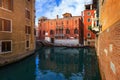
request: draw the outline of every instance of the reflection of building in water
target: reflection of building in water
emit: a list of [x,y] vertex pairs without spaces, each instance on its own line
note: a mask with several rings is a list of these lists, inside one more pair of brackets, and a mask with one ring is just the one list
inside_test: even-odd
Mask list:
[[[97,75],[100,73],[99,72],[98,69],[97,58],[95,57],[95,53],[94,49],[84,49],[84,80],[95,80],[96,78],[97,77],[101,77]],[[100,79],[101,78],[99,78],[99,79]]]
[[46,49],[45,52],[45,57],[46,59],[49,58],[50,54],[50,49]]
[[[38,66],[43,70],[51,70],[56,72],[60,72],[64,74],[68,79],[72,74],[73,72],[76,76],[76,74],[82,75],[85,80],[92,80],[97,77],[100,77],[96,75],[98,75],[98,70],[97,61],[96,63],[97,59],[96,60],[95,55],[90,55],[91,54],[95,54],[95,51],[91,49],[78,49],[64,48],[66,47],[59,48],[59,46],[56,50],[56,48],[48,48],[47,51],[43,51],[46,53],[41,54],[40,60],[41,62],[39,63],[42,63]],[[46,58],[45,56],[47,55],[48,57]],[[49,54],[47,53],[50,52]],[[88,54],[89,53],[89,56]]]
[[[56,72],[62,72],[65,76],[69,77],[71,74],[72,73],[77,73],[82,72],[83,68],[83,61],[82,59],[84,58],[81,58],[83,54],[79,54],[79,51],[77,49],[73,51],[76,51],[72,54],[72,49],[68,49],[63,48],[59,49],[60,48],[55,49],[53,48],[49,51],[52,53],[48,54],[47,55],[46,50],[44,55],[43,53],[40,60],[41,62],[40,68],[45,69],[43,70],[48,70],[48,69],[52,70]],[[69,50],[71,51],[71,53],[67,52]],[[44,58],[47,56],[48,56],[48,58]],[[48,52],[48,49],[47,50]]]

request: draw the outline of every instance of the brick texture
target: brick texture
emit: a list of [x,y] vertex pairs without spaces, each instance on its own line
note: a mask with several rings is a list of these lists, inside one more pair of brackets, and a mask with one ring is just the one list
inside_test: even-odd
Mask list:
[[99,34],[98,40],[97,53],[99,61],[100,70],[101,72],[102,80],[120,80],[120,20],[119,20],[116,22],[104,31],[103,32]]

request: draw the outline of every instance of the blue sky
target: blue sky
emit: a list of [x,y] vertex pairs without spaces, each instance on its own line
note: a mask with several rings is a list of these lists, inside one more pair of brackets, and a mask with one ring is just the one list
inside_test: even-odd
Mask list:
[[77,16],[81,15],[81,11],[85,10],[84,9],[84,4],[89,3],[91,3],[91,0],[36,0],[36,7],[35,5],[36,9],[36,26],[38,23],[38,19],[43,16],[45,16],[50,19],[52,19],[56,18],[56,15],[59,15],[60,18],[62,18],[62,14],[66,13],[67,12],[72,13],[73,16]]

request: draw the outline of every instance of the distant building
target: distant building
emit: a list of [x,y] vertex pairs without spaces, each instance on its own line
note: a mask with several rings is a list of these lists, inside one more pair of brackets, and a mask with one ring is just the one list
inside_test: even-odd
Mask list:
[[39,40],[39,36],[38,32],[39,34],[39,29],[37,25],[35,29],[36,29],[36,40]]
[[71,16],[73,15],[69,13],[65,13],[64,15],[63,13],[63,18],[59,18],[58,14],[56,17],[56,19],[48,19],[45,17],[41,17],[39,20],[39,24],[38,22],[39,28],[39,39],[42,40],[47,40],[52,42],[53,39],[57,39],[61,40],[66,39],[78,39],[78,41],[81,45],[83,43],[81,35],[83,35],[82,29],[83,29],[82,23],[81,19],[82,20],[81,16]]
[[92,23],[92,18],[96,15],[94,14],[95,12],[94,8],[93,10],[93,5],[91,4],[87,4],[89,5],[85,5],[85,9],[82,13],[83,22],[84,26],[84,45],[90,45],[94,46],[95,44],[95,34],[91,31]]
[[35,0],[0,0],[0,54],[6,54],[3,56],[10,56],[15,55],[13,56],[20,54],[33,51],[35,48],[35,43],[34,38],[35,38],[34,34],[35,18],[35,14],[34,16],[35,10],[35,6],[34,8],[35,4],[34,6],[35,2]]

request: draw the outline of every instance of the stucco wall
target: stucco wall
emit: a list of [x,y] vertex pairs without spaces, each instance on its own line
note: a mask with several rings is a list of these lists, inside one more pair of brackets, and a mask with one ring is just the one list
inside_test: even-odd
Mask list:
[[[13,0],[13,11],[10,11],[5,9],[1,7],[0,8],[0,18],[6,19],[10,19],[12,22],[12,30],[11,34],[10,32],[4,32],[0,31],[0,41],[3,40],[12,40],[12,51],[9,55],[9,53],[5,55],[9,56],[19,54],[25,52],[29,51],[27,50],[29,49],[26,49],[26,40],[29,39],[30,43],[30,45],[29,50],[34,50],[35,48],[35,41],[34,37],[35,39],[34,32],[34,26],[35,26],[34,22],[35,14],[34,16],[35,8],[35,0],[29,0],[31,1],[25,0]],[[30,28],[31,33],[27,35],[25,32],[25,27],[26,25],[32,27]],[[27,19],[25,16],[25,10],[28,9],[29,9],[30,13],[30,19]],[[26,2],[27,1],[29,2]]]

